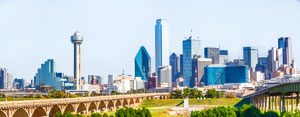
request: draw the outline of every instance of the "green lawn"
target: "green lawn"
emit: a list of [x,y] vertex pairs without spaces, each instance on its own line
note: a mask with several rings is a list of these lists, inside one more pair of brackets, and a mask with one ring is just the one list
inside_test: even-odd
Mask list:
[[[183,106],[183,99],[168,99],[164,100],[143,100],[142,104],[139,106],[142,107],[148,108],[153,116],[154,117],[181,117],[179,116],[172,116],[167,113],[170,107],[179,106]],[[215,99],[209,99],[201,100],[193,99],[189,99],[189,105],[200,105],[219,106],[233,106],[242,100],[241,98],[217,98]]]
[[148,107],[154,107],[169,106],[175,106],[183,101],[182,99],[169,99],[165,100],[143,100],[142,105],[141,103],[140,107],[150,108]]
[[242,98],[216,98],[214,99],[207,99],[203,100],[191,99],[189,101],[189,105],[207,105],[222,106],[233,106],[242,100]]
[[41,98],[13,98],[9,97],[7,98],[0,98],[0,101],[16,101],[29,100],[37,100]]

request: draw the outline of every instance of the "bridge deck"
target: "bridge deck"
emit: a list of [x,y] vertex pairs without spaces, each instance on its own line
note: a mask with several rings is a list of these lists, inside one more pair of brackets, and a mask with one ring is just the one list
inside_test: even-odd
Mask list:
[[3,109],[7,109],[12,108],[36,106],[36,105],[43,106],[53,105],[66,104],[74,103],[89,102],[99,101],[116,100],[120,99],[137,98],[148,97],[152,96],[156,96],[169,95],[168,93],[152,93],[150,94],[138,94],[124,95],[120,95],[102,96],[88,97],[72,98],[54,99],[48,99],[32,100],[14,101],[10,101],[0,102],[0,110]]

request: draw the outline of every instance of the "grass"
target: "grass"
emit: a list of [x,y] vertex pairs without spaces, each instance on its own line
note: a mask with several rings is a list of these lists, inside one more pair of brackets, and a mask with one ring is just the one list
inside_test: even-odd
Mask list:
[[[183,116],[172,116],[167,113],[170,107],[181,106],[183,106],[183,99],[167,99],[165,100],[143,100],[143,101],[140,106],[140,107],[144,107],[148,109],[151,113],[153,117],[185,117]],[[209,99],[201,100],[193,99],[189,99],[189,105],[195,105],[220,106],[233,106],[242,100],[241,98],[216,98],[214,99]]]
[[5,98],[0,98],[0,102],[3,101],[16,101],[29,100],[33,100],[42,99],[40,98],[16,98],[9,97]]
[[216,98],[214,99],[207,99],[203,100],[191,99],[189,101],[189,105],[207,105],[222,106],[233,106],[242,100],[241,98]]
[[165,100],[143,100],[142,105],[141,103],[140,107],[150,108],[148,107],[154,107],[169,106],[175,106],[183,101],[182,99],[169,99]]

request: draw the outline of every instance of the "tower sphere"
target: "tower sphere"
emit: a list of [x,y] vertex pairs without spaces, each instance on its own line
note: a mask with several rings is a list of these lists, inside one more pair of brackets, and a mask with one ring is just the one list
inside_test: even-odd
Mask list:
[[83,36],[79,33],[81,32],[77,31],[74,33],[75,34],[71,36],[71,41],[72,43],[81,44],[83,41]]

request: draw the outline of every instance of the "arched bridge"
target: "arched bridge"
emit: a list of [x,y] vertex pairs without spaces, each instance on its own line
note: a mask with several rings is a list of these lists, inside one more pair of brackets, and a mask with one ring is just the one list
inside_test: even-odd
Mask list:
[[126,107],[134,107],[138,105],[143,99],[167,99],[170,95],[167,93],[152,93],[150,94],[143,94],[121,95],[106,96],[88,97],[74,98],[54,99],[36,100],[16,101],[0,102],[0,117],[48,117],[48,116],[52,117],[55,113],[60,112],[62,113],[67,112],[76,113],[87,114],[95,112],[103,112],[112,111],[119,108]]
[[300,85],[300,81],[295,81],[297,82],[286,82],[271,86],[271,87],[264,88],[258,91],[253,94],[247,96],[244,98],[250,98],[252,104],[254,105],[263,111],[268,111],[270,110],[279,112],[283,112],[287,111],[294,112],[297,110],[299,111],[300,107],[299,106],[299,99]]

